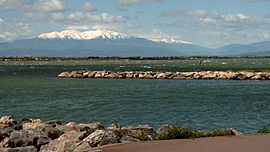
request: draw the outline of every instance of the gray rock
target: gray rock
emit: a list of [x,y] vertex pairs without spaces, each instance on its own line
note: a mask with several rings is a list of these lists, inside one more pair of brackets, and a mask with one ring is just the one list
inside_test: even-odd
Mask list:
[[19,131],[15,131],[11,133],[10,138],[10,147],[19,147],[34,146],[38,149],[43,145],[44,145],[50,142],[50,138],[47,137],[43,132],[36,130],[21,130]]
[[172,129],[176,127],[173,125],[172,125],[165,124],[159,128],[156,132],[158,135],[166,133],[169,129]]
[[1,124],[8,124],[9,126],[13,126],[17,124],[17,122],[14,118],[13,116],[3,116],[2,118],[1,116],[0,123]]
[[27,123],[31,123],[32,121],[33,120],[29,119],[23,118],[25,119],[22,119],[19,121],[18,122],[13,128],[15,130],[22,130],[23,128],[23,124]]
[[73,151],[76,152],[82,152],[82,151],[87,149],[88,150],[92,148],[88,142],[82,142],[78,144],[76,148],[75,147]]
[[59,138],[59,137],[65,133],[65,132],[60,129],[52,127],[53,126],[46,126],[44,127],[38,127],[37,130],[40,131],[45,135],[52,140]]
[[120,141],[122,143],[127,143],[134,142],[138,142],[141,141],[131,136],[123,136]]
[[66,151],[73,151],[80,143],[81,142],[79,138],[85,134],[85,132],[84,132],[71,131],[64,134],[57,139],[53,140],[49,143],[45,145],[42,146],[40,150],[44,152],[49,151],[65,152]]
[[240,136],[244,134],[240,132],[233,128],[229,128],[231,135],[238,136]]
[[7,137],[6,137],[2,139],[0,143],[0,149],[7,147],[12,147],[12,145],[10,144],[13,144],[9,141],[11,140]]
[[11,133],[10,137],[10,141],[13,143],[14,147],[20,147],[33,146],[34,144],[34,138],[36,138],[32,135],[30,135],[27,131],[23,131],[24,130],[20,131],[15,131]]
[[116,135],[113,131],[107,130],[97,130],[91,134],[82,141],[87,142],[92,146],[90,147],[94,147],[101,146],[114,143],[119,143],[120,139],[120,137]]
[[33,146],[28,146],[26,147],[22,147],[10,148],[6,148],[0,149],[0,152],[37,152],[37,149]]
[[52,126],[55,127],[58,125],[62,125],[61,121],[55,120],[51,120],[49,121],[45,121],[44,123]]
[[156,138],[157,134],[155,130],[151,127],[147,125],[140,125],[136,126],[131,126],[123,127],[122,126],[121,131],[123,135],[131,136],[140,140],[144,141],[148,140],[152,140]]
[[0,124],[1,127],[1,125],[8,125],[5,127],[3,127],[2,128],[0,127],[0,139],[2,137],[9,137],[14,130],[12,127],[6,127],[9,126],[8,124]]

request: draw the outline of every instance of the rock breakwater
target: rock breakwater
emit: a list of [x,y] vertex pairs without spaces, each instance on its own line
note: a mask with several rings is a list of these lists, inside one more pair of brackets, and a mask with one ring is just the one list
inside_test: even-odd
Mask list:
[[114,123],[109,127],[104,127],[100,122],[85,124],[77,124],[73,122],[70,122],[64,125],[59,121],[54,120],[48,121],[42,121],[39,119],[23,119],[16,121],[13,116],[3,116],[0,120],[0,152],[35,152],[39,151],[46,152],[50,151],[61,152],[71,151],[76,152],[109,144],[130,142],[149,141],[157,139],[161,137],[164,139],[170,139],[171,136],[175,137],[175,130],[179,138],[189,138],[191,137],[186,135],[197,133],[195,137],[199,134],[201,137],[235,135],[242,135],[241,133],[232,128],[215,130],[213,131],[201,131],[197,130],[193,131],[186,130],[182,127],[177,127],[173,125],[164,125],[156,131],[151,127],[147,125],[129,126],[125,126],[123,127],[118,124]]
[[58,75],[59,78],[98,78],[119,79],[125,79],[123,78],[130,79],[213,79],[217,80],[220,79],[241,80],[269,80],[270,78],[270,72],[243,72],[221,71],[211,71],[189,72],[161,72],[145,71],[147,72],[139,71],[127,71],[123,72],[103,71],[87,71],[81,70],[79,71],[75,71],[63,72]]

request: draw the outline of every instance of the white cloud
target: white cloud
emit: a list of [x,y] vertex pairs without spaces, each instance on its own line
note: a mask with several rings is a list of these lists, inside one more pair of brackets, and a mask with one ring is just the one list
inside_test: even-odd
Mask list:
[[162,2],[165,0],[118,0],[117,3],[119,5],[125,6],[129,6],[139,2],[148,2],[153,3],[158,2]]
[[87,11],[96,11],[97,10],[92,3],[88,2],[84,3],[84,9]]
[[186,16],[198,18],[218,18],[219,16],[218,12],[214,10],[189,10],[187,11],[183,11],[183,15]]
[[52,19],[55,20],[61,20],[65,19],[65,17],[63,13],[53,13],[52,15]]
[[20,22],[12,24],[4,22],[0,23],[0,41],[9,41],[17,39],[26,38],[30,38],[28,37],[34,34],[34,33],[30,27],[31,26],[27,23]]
[[90,26],[83,25],[79,25],[77,26],[70,26],[66,27],[66,29],[71,30],[88,30],[93,28]]
[[75,24],[79,22],[88,23],[98,22],[103,23],[123,22],[127,21],[126,20],[124,17],[120,16],[114,16],[110,14],[106,13],[96,14],[92,14],[79,11],[77,12],[75,12],[64,15],[63,13],[54,13],[52,14],[52,18],[54,21],[55,22],[65,22],[65,24],[68,23],[73,23]]
[[160,41],[164,39],[174,39],[178,40],[182,37],[180,35],[176,34],[171,34],[165,33],[157,29],[151,29],[153,30],[149,32],[147,31],[143,31],[142,29],[138,29],[137,33],[136,31],[136,36],[139,37],[149,39],[155,41]]
[[7,10],[28,11],[34,11],[47,12],[60,11],[64,11],[66,10],[66,6],[64,2],[60,0],[0,0],[0,9]]
[[0,24],[4,23],[4,20],[0,18]]
[[[194,24],[201,27],[210,29],[221,30],[244,30],[259,27],[257,26],[262,26],[265,24],[264,21],[260,20],[261,19],[251,17],[241,13],[237,14],[230,14],[222,15],[217,12],[218,11],[212,10],[188,10],[184,11],[180,11],[164,12],[160,15],[163,17],[184,17],[189,20],[188,21],[184,23],[189,24]],[[172,25],[176,27],[182,24],[182,25],[185,24],[181,21],[177,21],[174,23],[170,25]]]

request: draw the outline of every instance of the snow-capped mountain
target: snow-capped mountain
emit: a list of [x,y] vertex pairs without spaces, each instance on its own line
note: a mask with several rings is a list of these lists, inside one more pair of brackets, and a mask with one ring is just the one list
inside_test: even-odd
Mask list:
[[38,36],[32,39],[19,40],[12,42],[6,42],[0,43],[0,56],[23,56],[27,55],[34,56],[40,56],[77,57],[104,56],[147,56],[145,57],[154,56],[186,56],[201,55],[205,56],[213,54],[213,50],[208,48],[198,46],[185,41],[170,39],[163,39],[156,41],[143,38],[133,37],[129,37],[125,34],[117,32],[107,30],[103,30],[97,29],[99,30],[84,31],[84,32],[73,30],[66,30],[61,32],[57,32],[45,33]]
[[181,40],[169,39],[155,39],[151,41],[159,42],[170,43],[186,44],[193,44],[190,42]]
[[99,30],[91,31],[86,31],[82,32],[74,30],[66,30],[61,32],[57,32],[45,33],[38,36],[37,38],[46,39],[66,39],[83,40],[88,40],[92,39],[101,38],[106,39],[106,38],[115,40],[118,39],[124,39],[128,38],[126,34],[124,34],[112,31],[107,30],[103,30],[97,29]]

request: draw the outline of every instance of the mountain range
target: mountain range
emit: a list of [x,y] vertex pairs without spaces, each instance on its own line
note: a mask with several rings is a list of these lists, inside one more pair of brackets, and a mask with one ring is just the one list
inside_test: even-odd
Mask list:
[[235,44],[227,45],[217,49],[208,48],[196,45],[189,42],[170,39],[171,40],[164,39],[160,41],[155,41],[143,38],[133,37],[129,37],[125,34],[106,30],[99,30],[82,32],[74,30],[65,30],[67,31],[57,32],[45,33],[31,39],[19,40],[11,42],[4,42],[0,43],[0,56],[16,56],[20,57],[27,56],[37,56],[60,57],[70,57],[109,56],[146,56],[150,57],[163,56],[265,56],[270,55],[270,41],[254,43],[249,45]]

